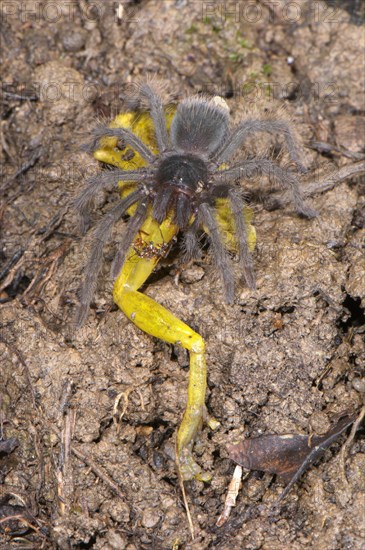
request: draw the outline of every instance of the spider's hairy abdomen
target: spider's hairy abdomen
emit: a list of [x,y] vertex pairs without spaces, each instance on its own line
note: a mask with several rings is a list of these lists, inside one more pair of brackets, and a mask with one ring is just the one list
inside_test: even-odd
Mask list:
[[171,142],[176,150],[209,157],[219,147],[228,131],[229,121],[229,114],[228,109],[210,100],[193,97],[195,98],[186,99],[179,104],[171,125]]

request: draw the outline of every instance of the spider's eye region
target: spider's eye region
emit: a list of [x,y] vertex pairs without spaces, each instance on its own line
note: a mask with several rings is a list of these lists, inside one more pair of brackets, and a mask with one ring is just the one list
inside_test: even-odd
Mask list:
[[182,155],[176,154],[168,157],[162,161],[157,171],[156,180],[159,185],[168,186],[173,186],[182,190],[194,192],[199,191],[202,185],[202,182],[207,182],[208,178],[208,169],[206,163],[201,159],[193,155],[188,154]]

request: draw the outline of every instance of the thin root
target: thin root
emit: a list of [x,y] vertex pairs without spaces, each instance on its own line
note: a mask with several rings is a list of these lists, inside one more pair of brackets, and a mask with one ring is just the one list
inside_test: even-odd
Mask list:
[[[120,424],[127,410],[129,402],[129,395],[134,391],[136,391],[139,397],[141,404],[141,410],[144,411],[145,409],[143,397],[140,389],[133,386],[131,386],[124,391],[118,394],[114,402],[113,411],[113,418],[117,428],[117,434],[120,430]],[[122,411],[119,416],[119,419],[117,419],[117,415],[119,403],[122,398],[124,399],[124,403]]]
[[350,434],[347,439],[343,445],[341,449],[340,458],[341,469],[343,481],[344,481],[345,485],[348,485],[348,481],[347,479],[345,466],[346,456],[349,447],[354,439],[356,433],[361,423],[365,417],[365,404],[361,410],[357,418],[353,424]]

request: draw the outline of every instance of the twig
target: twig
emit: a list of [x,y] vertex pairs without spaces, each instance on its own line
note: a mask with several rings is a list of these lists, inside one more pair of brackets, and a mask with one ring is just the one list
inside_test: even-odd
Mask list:
[[[25,501],[18,492],[8,491],[7,495],[14,497],[22,503],[22,506],[17,506],[7,505],[6,508],[9,509],[13,509],[17,511],[21,508],[24,508],[24,513],[16,513],[8,515],[5,517],[0,519],[0,524],[7,521],[12,521],[17,520],[21,521],[25,523],[35,531],[45,536],[49,535],[48,534],[47,529],[43,527],[42,522],[35,517],[28,509],[27,503]],[[34,522],[38,527],[37,527],[30,522]],[[4,490],[4,494],[7,490],[7,486]]]
[[365,157],[364,153],[353,152],[341,147],[337,147],[329,143],[317,141],[312,141],[307,145],[312,149],[318,152],[323,153],[330,153],[334,152],[344,156],[353,160],[363,160]]
[[15,252],[13,256],[9,260],[0,273],[0,281],[4,279],[8,274],[12,267],[20,260],[24,253],[24,249],[19,249],[19,250]]
[[[179,463],[176,459],[179,485],[181,490],[184,505],[187,517],[190,532],[192,540],[193,542],[195,538],[194,527],[190,511],[189,505],[186,494],[183,477],[181,473]],[[177,437],[175,440],[175,452],[177,458],[178,456]]]
[[46,241],[55,231],[61,224],[65,215],[69,212],[69,205],[66,205],[58,211],[56,215],[52,218],[46,226],[44,226],[36,231],[36,235],[42,235],[41,243],[42,242]]
[[31,423],[29,427],[29,432],[33,438],[33,442],[38,461],[38,477],[39,477],[36,488],[35,492],[37,496],[36,502],[39,502],[39,498],[41,494],[41,490],[45,483],[45,470],[44,457],[41,444],[41,437],[40,439],[37,429]]
[[62,431],[62,436],[60,456],[60,463],[56,473],[57,483],[57,492],[59,500],[59,507],[60,515],[64,515],[70,511],[70,506],[69,501],[74,489],[72,473],[70,466],[71,442],[73,433],[73,428],[75,417],[75,409],[70,409],[64,416],[64,427]]
[[192,540],[193,542],[195,539],[194,527],[187,498],[185,489],[184,482],[180,473],[178,471],[180,490],[181,488],[182,495],[187,517],[189,528]]
[[34,94],[35,95],[28,95],[20,94],[5,90],[2,91],[4,97],[10,97],[8,98],[24,101],[38,101],[39,98]]
[[27,299],[30,295],[31,299],[29,303],[33,303],[39,296],[42,290],[55,273],[58,266],[58,263],[68,251],[71,240],[67,239],[58,247],[49,254],[47,258],[39,258],[38,263],[42,266],[33,278],[31,282],[23,293],[23,299]]
[[[322,193],[330,190],[340,183],[350,178],[365,174],[365,160],[346,165],[339,169],[323,176],[317,181],[309,181],[308,183],[301,185],[301,192],[304,197],[309,197],[318,193]],[[292,200],[289,194],[286,192],[282,198],[273,197],[265,202],[265,207],[270,210],[290,204]]]
[[0,524],[5,522],[8,521],[12,521],[16,520],[20,521],[24,523],[30,528],[32,529],[39,534],[41,533],[41,529],[35,526],[27,520],[26,520],[22,514],[18,514],[16,515],[11,515],[0,519]]
[[232,507],[236,506],[236,500],[242,481],[242,476],[243,470],[241,466],[237,465],[235,468],[232,478],[229,485],[223,511],[220,515],[216,523],[216,527],[221,527],[228,519],[230,515]]
[[22,353],[12,344],[10,343],[0,334],[0,342],[3,342],[5,346],[7,346],[13,354],[15,354],[20,362],[24,368],[26,375],[27,381],[31,392],[33,405],[37,410],[38,408],[36,398],[36,396],[34,388],[32,384],[29,368],[23,357]]
[[342,472],[343,478],[347,486],[348,483],[345,467],[346,453],[349,447],[352,442],[359,427],[365,417],[365,405],[364,405],[355,421],[353,425],[349,436],[343,445],[341,450],[340,457],[340,462],[342,466]]
[[324,176],[317,182],[308,183],[303,190],[303,196],[309,196],[330,190],[338,184],[348,179],[353,177],[358,176],[365,174],[365,161],[360,161],[355,163],[347,165],[335,171],[330,174]]
[[42,152],[41,147],[38,147],[27,161],[11,176],[5,181],[1,187],[1,191],[4,192],[18,177],[26,172],[36,164],[41,156]]
[[101,479],[123,500],[125,500],[125,494],[121,490],[117,484],[88,457],[83,453],[79,450],[73,446],[71,446],[71,450],[75,456],[76,456],[89,466],[94,473]]

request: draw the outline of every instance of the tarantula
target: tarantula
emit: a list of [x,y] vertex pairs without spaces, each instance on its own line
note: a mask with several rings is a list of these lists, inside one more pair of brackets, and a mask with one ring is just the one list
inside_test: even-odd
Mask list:
[[290,158],[300,172],[306,171],[300,160],[299,147],[287,121],[247,119],[230,128],[230,118],[227,106],[220,98],[209,99],[199,96],[184,99],[178,106],[168,132],[165,111],[162,99],[150,83],[140,85],[140,96],[148,103],[150,116],[153,122],[157,152],[155,153],[129,129],[121,127],[113,128],[103,126],[95,128],[89,148],[94,151],[102,138],[113,137],[139,154],[146,166],[133,170],[110,169],[91,178],[74,203],[81,215],[83,229],[88,226],[90,208],[96,193],[100,190],[121,181],[135,182],[135,188],[105,215],[95,228],[92,252],[86,267],[86,278],[82,286],[77,324],[82,325],[95,290],[97,277],[102,264],[102,250],[111,235],[113,225],[135,204],[135,209],[129,220],[125,235],[113,263],[112,273],[115,278],[120,270],[141,226],[149,215],[159,224],[170,215],[179,230],[183,231],[186,256],[192,258],[199,248],[198,232],[203,228],[208,234],[213,254],[222,279],[226,303],[234,300],[234,282],[229,253],[223,239],[216,217],[215,207],[217,199],[227,199],[231,211],[242,272],[248,286],[255,289],[255,278],[253,265],[247,241],[247,231],[243,216],[244,202],[242,191],[235,183],[263,175],[271,178],[285,188],[290,190],[296,211],[303,216],[312,217],[316,215],[304,202],[299,188],[295,171],[284,168],[268,158],[258,158],[246,159],[227,167],[227,163],[248,138],[257,133],[282,134]]

